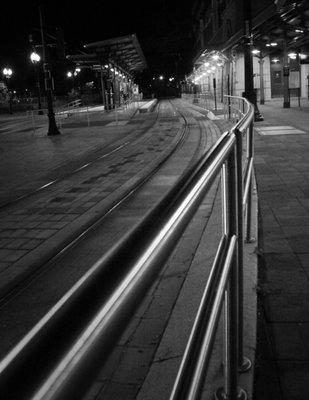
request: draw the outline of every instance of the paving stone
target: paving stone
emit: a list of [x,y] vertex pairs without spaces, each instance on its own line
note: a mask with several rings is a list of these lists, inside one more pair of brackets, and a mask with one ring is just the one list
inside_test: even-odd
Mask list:
[[267,317],[268,321],[275,322],[309,322],[309,316],[307,311],[309,308],[309,299],[307,295],[308,294],[300,295],[297,293],[285,293],[281,294],[265,294],[265,305]]
[[278,372],[279,372],[281,387],[282,385],[283,400],[303,400],[309,398],[309,361],[278,361]]
[[0,261],[0,273],[7,269],[11,264],[10,262],[4,262]]
[[2,257],[1,254],[2,251],[0,249],[0,258],[2,261],[13,262],[17,261],[19,259],[27,253],[27,252],[28,251],[19,249],[20,250],[15,249],[17,250],[10,250],[10,252],[6,255]]
[[271,323],[271,329],[275,346],[275,356],[276,360],[291,361],[296,361],[305,360],[309,361],[309,353],[304,345],[304,342],[301,329],[300,328],[301,323]]
[[146,318],[148,319],[141,319],[141,320],[137,328],[131,337],[129,341],[130,346],[139,347],[151,347],[154,351],[155,346],[159,343],[160,340],[167,322],[167,319],[155,318],[157,319],[152,319]]
[[125,362],[121,361],[119,366],[116,371],[113,375],[112,380],[114,382],[130,384],[141,384],[144,378],[145,373],[150,366],[153,355],[153,349],[150,347],[126,347],[124,352],[124,356]]
[[129,384],[125,384],[116,382],[110,382],[110,383],[106,385],[103,389],[97,396],[95,400],[130,400],[135,398],[135,395],[138,389],[138,385]]

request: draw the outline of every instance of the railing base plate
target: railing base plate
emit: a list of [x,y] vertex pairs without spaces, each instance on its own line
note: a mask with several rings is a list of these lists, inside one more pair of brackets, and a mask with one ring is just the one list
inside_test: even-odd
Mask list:
[[242,362],[238,369],[239,372],[242,373],[246,372],[251,369],[252,363],[250,359],[246,357],[243,357]]
[[247,393],[244,389],[240,388],[238,388],[237,398],[235,399],[233,399],[227,396],[225,392],[223,387],[220,387],[215,393],[214,395],[214,399],[217,400],[247,400],[248,398]]

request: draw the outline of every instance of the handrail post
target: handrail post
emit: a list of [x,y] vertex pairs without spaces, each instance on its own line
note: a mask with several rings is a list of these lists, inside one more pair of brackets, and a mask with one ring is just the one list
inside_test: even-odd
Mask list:
[[[249,186],[247,203],[246,224],[246,242],[249,243],[253,242],[255,239],[251,236],[251,232],[252,204],[252,177],[253,176],[249,177]],[[251,121],[249,128],[248,127],[249,132],[247,140],[248,142],[247,150],[248,152],[247,156],[248,162],[249,163],[253,157],[254,150],[253,145],[253,121]]]
[[[247,394],[243,389],[238,387],[238,317],[239,311],[238,284],[239,280],[238,275],[238,252],[236,251],[233,258],[230,275],[225,295],[225,322],[224,327],[225,333],[224,358],[224,386],[219,388],[214,395],[217,400],[247,400]],[[228,179],[227,183],[228,195],[228,237],[237,236],[238,226],[238,220],[237,216],[238,212],[237,198],[238,194],[237,185],[237,180],[236,149],[235,146],[228,157],[227,166],[227,175]]]
[[243,188],[243,164],[242,160],[243,148],[243,138],[242,134],[239,130],[235,129],[236,143],[236,169],[237,183],[236,181],[237,189],[237,231],[238,241],[237,245],[238,251],[238,367],[240,372],[248,371],[251,367],[251,361],[243,355],[243,296],[244,298],[243,290],[244,282],[243,284],[244,276],[243,271],[244,267],[243,256],[244,251],[243,250],[244,237],[243,228]]

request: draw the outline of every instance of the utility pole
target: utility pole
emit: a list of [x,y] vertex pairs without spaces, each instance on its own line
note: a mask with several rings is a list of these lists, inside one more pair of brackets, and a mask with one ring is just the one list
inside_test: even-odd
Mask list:
[[260,113],[257,106],[256,94],[254,90],[253,75],[253,66],[252,43],[252,23],[251,4],[251,0],[243,0],[244,29],[244,66],[245,84],[245,88],[244,97],[254,105],[255,113],[255,121],[262,121],[264,118]]
[[48,117],[49,124],[48,129],[47,135],[59,135],[60,133],[57,127],[53,107],[52,84],[51,74],[50,70],[50,66],[47,58],[45,42],[44,35],[43,22],[42,11],[40,6],[39,8],[40,24],[41,35],[43,58],[43,67],[45,83],[45,88],[47,97]]

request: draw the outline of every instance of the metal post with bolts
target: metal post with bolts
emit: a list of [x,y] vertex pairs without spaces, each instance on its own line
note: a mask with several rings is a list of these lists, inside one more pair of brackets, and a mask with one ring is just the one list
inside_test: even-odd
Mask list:
[[[247,400],[247,392],[238,386],[238,345],[239,341],[238,334],[239,329],[238,322],[239,309],[238,284],[239,280],[238,271],[238,252],[236,246],[233,256],[229,279],[225,295],[224,304],[225,319],[224,324],[225,343],[224,344],[224,385],[215,392],[215,400]],[[227,166],[227,188],[228,210],[227,222],[228,234],[230,238],[234,237],[238,235],[238,224],[237,217],[238,211],[237,200],[237,176],[236,149],[234,148],[228,157]]]

